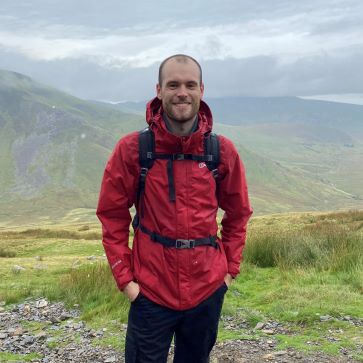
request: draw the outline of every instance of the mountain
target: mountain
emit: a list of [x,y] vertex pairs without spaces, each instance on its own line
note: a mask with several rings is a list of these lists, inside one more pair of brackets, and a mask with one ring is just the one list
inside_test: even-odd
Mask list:
[[334,128],[342,128],[352,133],[359,132],[360,136],[363,136],[363,106],[326,101],[302,99],[297,97],[232,97],[228,98],[210,98],[208,101],[213,110],[215,121],[233,125],[251,125],[271,123],[300,123],[310,125],[316,125]]
[[[119,111],[118,106],[82,100],[36,82],[26,76],[12,72],[0,71],[0,221],[15,220],[19,223],[40,218],[47,220],[61,217],[73,209],[82,208],[95,209],[100,183],[106,161],[118,139],[129,131],[142,129],[145,125],[144,117],[140,115],[141,105],[137,115]],[[296,210],[323,210],[344,207],[355,207],[361,205],[360,180],[360,170],[357,166],[361,147],[355,136],[335,128],[326,134],[327,126],[319,126],[325,131],[321,132],[313,125],[299,126],[291,122],[281,123],[274,122],[235,126],[215,124],[216,131],[229,137],[235,142],[246,166],[252,203],[257,214]],[[355,161],[346,164],[341,173],[329,175],[328,169],[322,177],[312,169],[317,165],[327,167],[341,156],[341,148],[355,154]],[[338,178],[343,172],[352,175],[352,189],[348,186],[338,187],[332,177]],[[136,106],[128,104],[129,110]],[[336,153],[331,157],[332,150]]]
[[23,75],[12,72],[0,71],[0,218],[19,216],[30,214],[61,215],[67,210],[79,207],[94,208],[105,163],[118,138],[133,129],[141,129],[144,125],[144,121],[141,117],[116,111],[78,99],[49,87],[44,86]]
[[[241,126],[248,126],[260,124],[272,124],[276,123],[291,124],[300,124],[323,127],[343,129],[351,135],[363,137],[363,106],[357,105],[334,102],[315,100],[302,99],[297,97],[229,97],[227,98],[206,98],[206,101],[212,109],[215,122],[228,125]],[[140,102],[121,102],[111,105],[118,110],[136,113],[143,112],[146,101]]]
[[[344,194],[354,201],[349,206],[360,205],[363,195],[363,170],[361,166],[363,158],[363,106],[333,102],[301,99],[297,97],[232,97],[228,98],[206,98],[207,102],[211,107],[216,125],[215,130],[230,137],[235,143],[242,145],[251,152],[260,157],[265,158],[277,163],[282,167],[289,169],[290,173],[303,173],[294,185],[309,185],[306,178],[310,181],[316,183],[312,190],[316,190],[315,197],[308,197],[309,193],[302,192],[307,197],[302,200],[294,199],[289,202],[296,208],[326,208],[324,206],[339,207],[339,203],[332,202],[335,198],[318,198],[318,191],[329,190]],[[118,103],[117,108],[122,110],[126,105],[129,110],[138,110],[142,103]],[[256,174],[256,166],[262,163],[249,163],[248,170],[252,169],[251,178]],[[276,205],[284,198],[275,192]],[[256,195],[261,195],[261,188],[256,188]],[[348,206],[343,199],[341,206]]]

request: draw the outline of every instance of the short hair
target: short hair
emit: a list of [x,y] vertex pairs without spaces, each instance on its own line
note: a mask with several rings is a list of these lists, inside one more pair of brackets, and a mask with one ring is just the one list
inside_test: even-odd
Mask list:
[[158,81],[160,86],[161,86],[162,82],[162,72],[165,65],[169,60],[174,59],[178,62],[183,63],[185,63],[191,60],[192,61],[198,66],[200,73],[200,84],[202,84],[202,69],[200,65],[197,60],[192,57],[188,55],[182,54],[177,54],[170,56],[162,61],[162,62],[159,67]]

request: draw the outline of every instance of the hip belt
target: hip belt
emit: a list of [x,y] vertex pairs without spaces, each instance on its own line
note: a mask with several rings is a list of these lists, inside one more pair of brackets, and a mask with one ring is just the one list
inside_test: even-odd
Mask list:
[[206,246],[211,246],[215,248],[218,248],[217,240],[217,236],[210,236],[205,238],[191,239],[172,239],[158,234],[148,229],[141,224],[139,224],[139,227],[142,232],[150,236],[151,240],[159,243],[166,247],[173,247],[179,249],[188,249],[196,247],[205,245]]

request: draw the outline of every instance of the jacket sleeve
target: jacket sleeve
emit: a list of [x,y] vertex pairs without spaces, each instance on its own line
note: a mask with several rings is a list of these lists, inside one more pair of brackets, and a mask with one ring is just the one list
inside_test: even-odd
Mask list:
[[218,194],[219,206],[225,212],[221,222],[221,236],[227,259],[228,265],[228,273],[234,277],[239,274],[242,257],[242,252],[245,244],[247,223],[253,212],[249,202],[247,186],[244,167],[236,149],[231,141],[224,137],[220,136],[220,153],[221,161],[219,174],[220,178],[218,185]]
[[[108,161],[105,169],[100,192],[97,210],[97,215],[102,224],[103,244],[108,261],[117,284],[121,291],[128,283],[134,279],[133,275],[131,258],[132,252],[129,246],[129,230],[131,219],[129,209],[134,204],[138,179],[135,164],[138,165],[138,152],[135,148],[137,137],[131,134],[120,140],[113,151]],[[134,162],[129,158],[135,158]]]

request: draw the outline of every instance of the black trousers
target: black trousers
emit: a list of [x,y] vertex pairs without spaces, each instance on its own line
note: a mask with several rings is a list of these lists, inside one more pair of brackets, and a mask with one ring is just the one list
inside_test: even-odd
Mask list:
[[131,305],[129,313],[127,333],[126,336],[125,363],[166,363],[169,349],[174,336],[175,349],[174,352],[174,363],[209,363],[209,355],[216,341],[218,329],[218,323],[227,286],[224,284],[209,297],[197,306],[191,309],[183,311],[177,311],[159,305],[151,301],[144,296],[140,294]]

